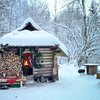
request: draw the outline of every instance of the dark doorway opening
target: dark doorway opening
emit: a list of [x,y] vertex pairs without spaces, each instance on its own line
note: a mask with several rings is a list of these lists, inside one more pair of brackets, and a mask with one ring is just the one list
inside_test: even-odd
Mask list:
[[29,75],[33,75],[33,54],[30,50],[26,49],[25,49],[23,53],[23,65],[22,69],[23,71],[23,75],[28,76]]

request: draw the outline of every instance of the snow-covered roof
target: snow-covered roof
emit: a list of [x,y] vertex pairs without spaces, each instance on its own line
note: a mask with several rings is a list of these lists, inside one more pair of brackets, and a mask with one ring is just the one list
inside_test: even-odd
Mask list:
[[[49,32],[44,31],[37,26],[31,18],[29,18],[24,22],[23,26],[22,24],[21,27],[17,28],[16,30],[12,32],[7,34],[0,38],[0,44],[9,44],[11,46],[54,46],[58,45],[61,50],[67,55],[68,55],[67,50],[64,44],[56,37],[52,34],[48,33]],[[36,25],[34,27],[39,30],[32,31],[28,30],[24,30],[23,28],[28,24],[25,24],[25,23],[29,23],[29,21],[32,25]]]
[[33,21],[33,19],[29,17],[29,18],[26,19],[20,27],[15,30],[21,30],[29,23],[31,23],[33,27],[34,26],[37,30],[41,31],[39,30],[43,30]]
[[32,31],[24,30],[22,31],[14,31],[5,35],[4,36],[0,38],[0,43],[5,44],[9,44],[11,46],[53,46],[58,45],[63,52],[68,55],[67,50],[65,46],[58,38],[51,34],[45,31]]

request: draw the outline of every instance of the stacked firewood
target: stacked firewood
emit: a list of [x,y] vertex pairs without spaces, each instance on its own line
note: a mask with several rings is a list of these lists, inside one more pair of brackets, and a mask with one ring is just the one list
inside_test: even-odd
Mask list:
[[15,76],[19,76],[21,72],[21,65],[22,67],[20,59],[21,58],[17,55],[16,55],[14,51],[6,51],[3,53],[3,57],[0,58],[0,77],[4,77]]

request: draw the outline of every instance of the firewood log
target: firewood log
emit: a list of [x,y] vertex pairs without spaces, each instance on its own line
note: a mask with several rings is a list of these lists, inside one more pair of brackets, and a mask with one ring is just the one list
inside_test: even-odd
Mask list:
[[0,64],[1,62],[0,67],[0,76],[1,78],[1,74],[4,73],[8,76],[16,76],[20,71],[21,73],[21,66],[22,66],[20,61],[20,57],[17,55],[16,55],[14,51],[8,51],[10,52],[5,52],[3,56],[3,57],[0,58]]

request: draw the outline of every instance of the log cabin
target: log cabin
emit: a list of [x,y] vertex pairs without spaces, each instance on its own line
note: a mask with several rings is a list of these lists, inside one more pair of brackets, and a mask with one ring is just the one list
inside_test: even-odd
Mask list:
[[[22,76],[33,76],[34,81],[40,82],[44,82],[51,81],[53,82],[59,79],[59,75],[58,70],[59,66],[57,64],[57,56],[63,56],[68,57],[68,55],[67,50],[65,46],[58,38],[51,34],[47,32],[42,30],[31,18],[27,18],[21,26],[14,31],[12,32],[7,34],[0,38],[0,44],[5,45],[7,45],[7,50],[3,50],[3,56],[1,56],[0,61],[1,62],[0,69],[0,77],[17,76],[21,73],[24,75]],[[3,74],[5,75],[2,75]]]

